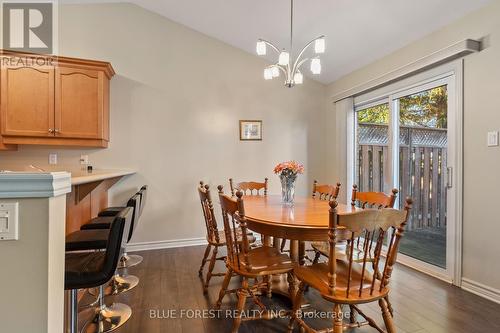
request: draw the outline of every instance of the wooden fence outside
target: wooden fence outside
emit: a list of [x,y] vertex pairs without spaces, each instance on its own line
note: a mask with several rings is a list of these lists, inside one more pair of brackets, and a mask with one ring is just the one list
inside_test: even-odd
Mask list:
[[[423,228],[444,228],[446,224],[446,134],[446,130],[438,129],[407,127],[400,127],[399,172],[400,177],[399,199],[400,207],[404,206],[404,201],[407,196],[412,197],[414,203],[411,216],[407,226],[408,230]],[[389,193],[390,189],[384,187],[384,172],[389,164],[387,138],[383,133],[388,131],[386,126],[371,124],[360,124],[358,128],[357,173],[357,180],[360,191],[379,191]]]

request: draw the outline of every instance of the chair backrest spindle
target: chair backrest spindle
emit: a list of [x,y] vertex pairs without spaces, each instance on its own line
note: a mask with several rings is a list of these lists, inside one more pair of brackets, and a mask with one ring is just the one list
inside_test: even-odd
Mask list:
[[[337,204],[335,200],[330,201],[329,240],[328,284],[330,294],[335,295],[338,291],[336,286],[340,286],[336,280],[336,267],[341,264],[337,262],[335,248],[337,244],[336,233],[339,231],[351,233],[348,244],[347,269],[347,278],[345,282],[345,287],[342,291],[346,298],[355,297],[362,297],[364,292],[371,296],[376,291],[380,292],[388,285],[398,252],[400,239],[403,235],[411,207],[412,201],[408,197],[404,210],[398,210],[391,208],[369,209],[359,210],[349,214],[337,215]],[[361,262],[356,262],[354,256],[354,240],[363,236],[363,258]],[[387,257],[381,273],[379,267],[384,240],[389,232],[391,235],[387,250]],[[373,272],[368,271],[367,262],[373,263]],[[373,259],[371,251],[374,247]]]

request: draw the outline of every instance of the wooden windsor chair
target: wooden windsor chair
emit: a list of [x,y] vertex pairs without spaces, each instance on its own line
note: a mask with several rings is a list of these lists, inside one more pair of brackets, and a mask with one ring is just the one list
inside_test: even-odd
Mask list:
[[[236,192],[240,189],[243,193],[243,195],[262,195],[267,196],[268,188],[268,178],[266,177],[263,182],[252,181],[248,181],[236,183],[235,184],[233,178],[229,178],[229,182],[230,186],[231,194],[234,198]],[[261,234],[260,236],[262,244],[270,245],[270,241],[269,237]]]
[[[217,260],[225,260],[225,256],[217,257],[218,251],[219,248],[226,245],[226,236],[223,230],[219,231],[216,219],[215,217],[213,203],[211,197],[209,185],[205,185],[201,180],[198,190],[202,208],[206,229],[206,238],[208,243],[206,248],[204,254],[198,273],[203,283],[203,291],[206,295],[211,278],[215,276],[225,276],[225,273],[214,273],[213,271]],[[208,270],[204,279],[203,277],[203,269],[208,260],[209,262]],[[250,232],[247,239],[250,243],[255,243],[255,238]],[[235,230],[241,242],[241,229]],[[209,258],[212,247],[213,247],[211,258]]]
[[[219,198],[223,214],[224,228],[226,239],[227,256],[226,263],[228,270],[226,274],[216,307],[218,309],[225,294],[231,277],[234,272],[242,278],[241,286],[237,290],[238,300],[236,312],[236,316],[233,323],[232,332],[237,332],[242,321],[260,319],[272,319],[276,312],[267,310],[265,306],[260,300],[258,296],[262,290],[269,290],[271,281],[264,278],[272,275],[288,273],[289,292],[293,296],[295,288],[295,280],[293,276],[293,263],[288,255],[280,253],[275,247],[263,246],[255,248],[250,248],[250,244],[248,240],[243,195],[242,191],[239,189],[233,197],[228,196],[223,193],[223,188],[219,184]],[[249,296],[264,313],[260,316],[242,316],[245,307],[245,302]],[[237,236],[233,231],[241,227],[242,242],[237,241]],[[248,284],[250,279],[256,281],[252,285]],[[259,277],[264,279],[258,280]]]
[[231,195],[234,196],[237,190],[241,190],[244,195],[260,195],[262,190],[263,195],[267,195],[268,187],[268,178],[264,178],[264,182],[257,182],[253,181],[245,182],[234,183],[232,177],[229,180],[230,185]]
[[[351,205],[363,208],[393,208],[397,197],[398,191],[397,189],[393,189],[390,195],[380,192],[358,192],[357,185],[353,185],[351,201]],[[329,248],[328,242],[312,242],[311,245],[315,253],[315,257],[312,263],[317,263],[322,255],[328,258]],[[356,239],[357,246],[353,249],[356,260],[362,260],[363,253],[360,247],[360,239]],[[350,248],[346,248],[347,251]]]
[[[412,201],[408,197],[404,210],[397,210],[392,208],[372,209],[365,209],[346,215],[337,215],[337,201],[331,201],[330,205],[328,241],[329,245],[329,258],[327,263],[319,263],[308,266],[296,266],[293,273],[300,282],[294,301],[292,316],[288,326],[288,332],[292,332],[295,323],[308,332],[319,332],[311,329],[300,315],[300,307],[305,287],[309,286],[319,291],[324,300],[334,303],[333,333],[342,333],[345,329],[370,325],[380,332],[385,332],[374,320],[361,311],[358,305],[377,301],[381,309],[383,319],[388,333],[395,333],[396,329],[393,321],[393,317],[388,308],[387,299],[390,291],[389,282],[396,261],[400,240],[403,235],[411,207]],[[336,246],[338,241],[337,232],[341,229],[350,233],[350,243],[351,250],[347,260],[338,260]],[[359,323],[353,316],[348,324],[343,321],[342,305],[349,305],[351,309],[355,309],[365,321]],[[353,248],[355,239],[363,235],[364,259],[360,262],[354,261]],[[388,243],[385,263],[381,260],[384,241],[387,237]],[[368,261],[368,253],[373,253],[373,261]],[[322,332],[332,332],[332,328],[320,331]]]

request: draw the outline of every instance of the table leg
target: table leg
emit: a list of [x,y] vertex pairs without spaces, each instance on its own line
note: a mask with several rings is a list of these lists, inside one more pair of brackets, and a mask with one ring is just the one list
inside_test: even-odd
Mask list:
[[298,247],[299,259],[299,265],[303,266],[304,264],[305,266],[305,242],[303,241],[299,241]]
[[271,246],[271,237],[266,235],[261,234],[262,244],[265,246]]
[[290,240],[290,256],[291,260],[295,263],[299,263],[299,241],[297,240]]
[[276,237],[274,237],[273,240],[273,247],[278,250],[280,250],[281,239]]

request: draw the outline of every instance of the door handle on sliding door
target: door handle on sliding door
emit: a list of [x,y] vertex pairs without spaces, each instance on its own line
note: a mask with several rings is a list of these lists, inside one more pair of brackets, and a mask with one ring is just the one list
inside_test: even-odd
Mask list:
[[452,188],[453,186],[453,168],[451,167],[447,167],[447,185],[446,185],[448,189]]

